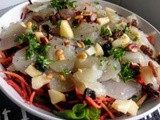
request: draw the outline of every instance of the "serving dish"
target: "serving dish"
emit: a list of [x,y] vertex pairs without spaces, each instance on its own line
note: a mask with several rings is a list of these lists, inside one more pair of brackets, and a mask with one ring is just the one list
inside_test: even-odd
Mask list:
[[[35,107],[31,105],[29,105],[22,100],[20,96],[16,93],[14,89],[13,89],[1,78],[0,77],[1,81],[0,86],[3,92],[14,102],[18,105],[26,110],[31,113],[37,116],[45,119],[54,120],[60,120],[60,119],[56,117],[56,116],[52,114]],[[23,9],[28,3],[26,2],[14,8],[8,12],[0,18],[1,24],[0,22],[0,27],[4,27],[3,28],[7,27],[10,23],[15,22],[20,20],[20,17]],[[151,100],[146,103],[140,110],[137,116],[130,118],[132,117],[128,117],[124,116],[120,118],[116,118],[119,119],[128,119],[132,120],[139,119],[147,115],[155,110],[159,107],[159,103],[160,99],[155,99],[157,100]],[[158,46],[159,42],[158,39],[160,36],[159,32],[150,24],[146,21],[140,17],[138,16],[137,16],[140,23],[140,26],[144,32],[149,34],[150,33],[155,32],[155,46],[157,50],[159,50]],[[102,6],[105,7],[109,7],[116,10],[120,14],[124,16],[128,16],[129,15],[133,13],[123,8],[116,5],[112,4],[111,3],[99,0]],[[35,0],[32,2],[36,1],[38,0]],[[43,0],[39,1],[41,2]],[[2,73],[1,76],[3,76]],[[93,0],[89,0],[91,1]],[[1,69],[3,69],[2,67]]]

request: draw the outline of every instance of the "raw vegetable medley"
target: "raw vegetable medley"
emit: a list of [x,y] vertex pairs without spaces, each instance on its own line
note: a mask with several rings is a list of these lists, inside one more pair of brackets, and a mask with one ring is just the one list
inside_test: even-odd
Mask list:
[[103,10],[99,2],[92,2],[92,3],[81,0],[52,0],[50,1],[41,3],[39,2],[32,3],[31,1],[25,8],[21,16],[22,21],[15,23],[11,23],[7,29],[2,29],[0,36],[0,62],[6,70],[0,72],[7,75],[4,78],[8,84],[14,88],[25,101],[38,107],[53,113],[63,118],[71,120],[104,120],[108,118],[115,118],[125,114],[133,116],[137,115],[138,110],[143,104],[148,99],[159,96],[160,75],[160,55],[155,51],[154,44],[154,32],[148,35],[143,32],[140,27],[136,15],[132,15],[125,18],[117,13],[116,11],[108,7]]

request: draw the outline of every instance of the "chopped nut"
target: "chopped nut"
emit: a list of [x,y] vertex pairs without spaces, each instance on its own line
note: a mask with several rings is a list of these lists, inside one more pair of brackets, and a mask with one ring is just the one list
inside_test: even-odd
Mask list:
[[28,22],[27,24],[27,28],[30,29],[31,29],[33,24],[31,23],[33,22]]
[[53,38],[53,37],[50,33],[49,35],[49,40],[52,40]]
[[49,75],[48,73],[47,77],[46,75],[47,79],[52,79],[53,78],[53,74],[50,73]]
[[66,40],[65,42],[64,40],[64,45],[68,47],[69,47],[71,42],[69,41],[71,40]]
[[66,80],[64,76],[62,75],[60,75],[60,79],[63,81],[65,81]]
[[42,26],[40,25],[38,29],[39,32],[43,31],[42,30]]
[[138,48],[139,49],[137,44],[135,43],[131,43],[133,44],[129,44],[127,47],[128,50],[134,52],[138,52]]
[[20,22],[21,25],[25,28],[26,28],[26,26],[24,22]]
[[58,50],[55,52],[56,56],[59,56],[63,54],[63,50],[61,49],[59,50]]
[[81,72],[82,72],[82,69],[78,68],[78,71]]
[[49,43],[48,39],[44,36],[39,38],[41,39],[40,40],[41,44],[45,45]]
[[78,15],[74,18],[77,19],[83,19],[83,15]]
[[65,56],[62,54],[63,55],[58,56],[58,60],[61,61],[62,61],[66,60]]
[[85,53],[81,53],[76,57],[79,59],[86,59],[87,58],[87,54]]
[[77,46],[81,48],[86,46],[85,45],[82,41],[78,41],[80,42],[77,42]]
[[92,14],[92,12],[84,12],[83,15],[86,16],[91,16]]
[[153,53],[153,50],[148,47],[144,45],[143,44],[140,48],[142,52],[150,57],[152,57]]

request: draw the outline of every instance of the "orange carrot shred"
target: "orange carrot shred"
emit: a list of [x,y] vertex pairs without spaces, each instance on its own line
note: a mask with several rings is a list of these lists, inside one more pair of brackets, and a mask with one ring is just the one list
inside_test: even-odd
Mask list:
[[86,99],[90,105],[91,104],[93,107],[97,108],[101,108],[101,106],[96,103],[91,97],[87,96]]
[[4,63],[8,62],[12,60],[12,57],[7,57],[9,58],[4,58],[0,59],[0,63]]
[[107,106],[102,103],[101,105],[103,109],[104,108],[112,119],[115,118],[115,117],[112,112],[111,112]]
[[35,90],[33,93],[32,91],[32,93],[29,100],[29,104],[32,104],[35,96],[36,94]]
[[146,99],[147,99],[148,95],[146,94],[145,94],[140,98],[141,99],[137,101],[137,105],[140,106],[141,106]]

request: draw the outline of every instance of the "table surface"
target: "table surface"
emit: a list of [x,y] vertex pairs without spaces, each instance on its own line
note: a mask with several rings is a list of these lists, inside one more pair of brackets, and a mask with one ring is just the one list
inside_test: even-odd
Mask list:
[[[153,25],[159,30],[160,30],[160,24],[159,19],[160,21],[160,16],[159,12],[160,10],[159,3],[160,5],[160,0],[106,0],[108,1],[119,5],[126,8],[139,15],[148,21]],[[41,119],[34,116],[21,109],[7,98],[0,90],[0,120],[41,120]],[[0,16],[1,16],[10,9],[16,5],[25,1],[27,0],[0,0],[1,1],[0,6]],[[157,110],[157,111],[145,117],[144,119],[151,120],[159,120],[160,118],[160,110]]]

